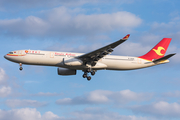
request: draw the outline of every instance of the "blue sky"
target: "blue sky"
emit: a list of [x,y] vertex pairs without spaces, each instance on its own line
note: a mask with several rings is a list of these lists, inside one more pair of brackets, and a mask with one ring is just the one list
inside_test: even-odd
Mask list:
[[[0,119],[12,120],[80,120],[92,120],[96,119],[101,120],[176,120],[180,119],[180,90],[179,86],[180,82],[179,66],[180,52],[179,40],[180,34],[180,0],[98,0],[29,0],[0,0],[0,42],[1,40],[0,63]],[[167,53],[178,53],[170,59],[170,63],[143,69],[128,71],[98,71],[91,81],[82,78],[83,71],[78,71],[76,76],[58,76],[56,67],[33,66],[23,65],[23,71],[19,71],[19,65],[6,60],[3,56],[9,52],[15,50],[27,49],[40,50],[65,51],[78,52],[89,52],[115,41],[125,36],[127,34],[131,34],[130,39],[116,48],[112,54],[128,56],[139,56],[145,54],[164,37],[172,38],[172,40]]]

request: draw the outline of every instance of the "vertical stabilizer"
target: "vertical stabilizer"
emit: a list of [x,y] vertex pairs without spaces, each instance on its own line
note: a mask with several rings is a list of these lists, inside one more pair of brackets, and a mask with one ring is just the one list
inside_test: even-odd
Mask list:
[[165,54],[168,47],[170,43],[172,38],[163,38],[157,45],[146,54],[142,56],[138,57],[140,58],[151,61],[154,59],[160,59],[158,58],[164,57]]

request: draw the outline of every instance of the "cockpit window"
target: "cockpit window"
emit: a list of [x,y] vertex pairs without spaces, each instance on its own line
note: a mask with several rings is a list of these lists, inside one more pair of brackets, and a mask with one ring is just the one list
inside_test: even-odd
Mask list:
[[9,52],[9,54],[13,54],[13,52]]

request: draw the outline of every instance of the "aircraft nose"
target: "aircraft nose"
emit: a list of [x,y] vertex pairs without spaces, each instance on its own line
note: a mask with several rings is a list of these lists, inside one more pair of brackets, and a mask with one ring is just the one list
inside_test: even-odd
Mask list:
[[7,55],[4,55],[4,58],[7,59]]

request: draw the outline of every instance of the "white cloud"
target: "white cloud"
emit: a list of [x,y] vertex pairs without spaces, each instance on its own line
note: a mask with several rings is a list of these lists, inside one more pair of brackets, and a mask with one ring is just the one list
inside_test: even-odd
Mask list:
[[145,54],[150,51],[153,47],[149,46],[143,45],[140,43],[127,42],[125,43],[121,46],[116,48],[115,49],[113,53],[114,54],[122,55],[131,56],[140,56]]
[[22,36],[33,35],[37,35],[37,36],[41,35],[45,35],[43,34],[45,33],[48,26],[47,25],[42,19],[34,16],[30,16],[25,19],[24,20],[19,18],[18,19],[6,20],[0,20],[0,26],[3,28],[1,29],[0,30],[2,33],[14,35],[21,36],[20,34],[22,34]]
[[59,116],[55,114],[50,111],[47,112],[42,116],[42,120],[64,120],[66,118],[62,117],[59,117]]
[[[152,120],[145,117],[138,117],[131,115],[127,116],[123,115],[119,115],[118,113],[105,111],[100,109],[94,108],[87,108],[82,111],[77,111],[70,113],[71,114],[67,116],[69,117],[61,117],[55,114],[50,111],[46,112],[42,115],[40,112],[33,108],[20,108],[22,109],[18,109],[6,110],[0,110],[0,119],[3,120],[96,120],[94,119],[103,120]],[[72,116],[74,117],[70,117],[70,115]]]
[[73,102],[71,98],[62,98],[64,99],[60,99],[55,102],[58,104],[72,104],[72,102]]
[[7,101],[5,102],[7,106],[12,107],[28,107],[26,106],[33,107],[40,107],[45,106],[48,104],[45,102],[39,102],[35,100],[26,100],[12,99],[7,99],[9,100],[5,100]]
[[11,95],[12,89],[11,91],[11,87],[7,86],[8,87],[4,86],[0,88],[0,97],[7,97],[10,93]]
[[180,21],[178,20],[176,21],[171,21],[167,23],[163,22],[162,23],[154,22],[152,25],[152,29],[151,27],[152,31],[157,32],[161,34],[163,33],[166,34],[168,33],[169,35],[173,33],[178,32],[180,31],[180,27],[179,29],[180,25]]
[[145,117],[139,117],[131,115],[128,116],[122,115],[117,114],[119,113],[111,112],[97,108],[87,108],[82,111],[77,111],[72,113],[72,115],[76,117],[77,120],[96,120],[94,119],[101,120],[149,120]]
[[59,96],[64,94],[62,93],[54,93],[46,92],[48,93],[40,92],[36,94],[31,94],[34,96],[48,96],[46,97],[51,96]]
[[173,41],[179,42],[180,32],[180,21],[179,19],[174,21],[173,20],[169,22],[166,23],[164,22],[161,23],[155,22],[152,24],[150,32],[153,33],[161,35],[163,35],[163,37],[167,37],[172,38]]
[[139,25],[142,22],[140,18],[139,18],[133,14],[128,12],[122,11],[123,12],[119,12],[110,14],[105,14],[89,15],[79,15],[76,17],[75,18],[75,27],[79,29],[79,28],[81,29],[92,30],[99,29],[97,30],[102,31],[103,29],[108,30],[113,30],[115,27],[116,29],[120,27],[120,28],[125,27],[135,27]]
[[7,82],[7,76],[5,72],[1,67],[0,70],[0,84],[3,84]]
[[71,104],[75,104],[73,105],[78,104],[101,104],[106,103],[110,101],[107,96],[108,95],[112,93],[110,91],[96,90],[97,91],[93,91],[89,93],[82,96],[80,96],[73,98],[74,99],[68,98],[60,99],[55,102],[58,104],[63,104],[65,105],[68,104],[66,105]]
[[158,41],[159,43],[161,39],[162,40],[164,37],[164,36],[152,34],[153,33],[146,33],[141,36],[138,36],[138,40],[139,38],[141,42],[145,43],[145,45],[154,45],[151,47],[154,47],[156,43],[157,45]]
[[117,105],[122,104],[128,103],[134,101],[140,101],[149,100],[152,96],[152,94],[148,93],[136,93],[132,91],[128,90],[124,90],[117,92],[108,91],[104,90],[97,90],[90,92],[81,96],[80,96],[73,98],[68,98],[60,99],[55,102],[58,104],[65,105],[69,105],[86,104],[105,104],[113,102]]
[[3,120],[62,120],[62,117],[60,117],[56,115],[49,111],[49,112],[44,113],[44,115],[41,115],[41,113],[35,109],[31,108],[23,108],[21,109],[14,109],[6,111],[7,110],[0,110],[0,119]]
[[144,101],[148,100],[152,98],[153,94],[149,93],[138,93],[128,90],[121,90],[123,91],[115,92],[115,93],[111,95],[111,99],[113,99],[118,103],[127,103],[133,101]]
[[67,105],[70,104],[75,104],[73,105],[78,104],[101,104],[106,103],[110,101],[106,95],[111,94],[111,92],[109,91],[95,90],[97,91],[93,91],[89,93],[82,96],[80,96],[73,98],[74,99],[68,98],[60,99],[55,102],[58,104],[62,104],[66,105],[67,103]]
[[170,103],[163,101],[162,101],[148,105],[139,105],[141,106],[132,107],[132,109],[135,113],[139,113],[148,114],[154,116],[168,117],[172,117],[176,118],[177,116],[179,119],[180,115],[180,106],[179,104],[175,102],[174,103]]
[[6,97],[11,94],[12,90],[10,86],[7,86],[7,77],[8,77],[5,72],[1,67],[0,70],[0,97]]
[[107,32],[109,32],[113,30],[119,30],[124,32],[124,31],[128,30],[128,31],[138,26],[142,23],[142,20],[137,16],[136,15],[129,12],[124,11],[108,14],[110,13],[100,14],[94,14],[88,15],[80,13],[84,10],[78,9],[74,9],[72,10],[65,7],[59,7],[51,10],[45,11],[41,13],[45,16],[47,16],[42,18],[34,16],[30,16],[24,19],[20,19],[0,20],[0,30],[3,34],[11,36],[21,36],[51,37],[62,36],[66,35],[71,36],[76,36],[80,35],[82,36],[96,34]]
[[117,29],[118,30],[124,29],[123,30],[124,32],[126,27],[126,29],[130,29],[136,27],[141,24],[142,20],[140,18],[133,14],[125,11],[118,12],[110,14],[95,14],[87,15],[83,14],[79,11],[77,12],[76,10],[78,9],[71,10],[64,7],[59,7],[49,11],[48,20],[51,24],[52,28],[53,31],[53,29],[57,30],[53,32],[57,32],[60,34],[64,34],[79,35],[79,34],[83,35],[95,34],[103,32],[105,32]]
[[180,97],[180,91],[175,91],[173,92],[167,92],[162,94],[164,98],[165,97],[173,97],[177,98]]

